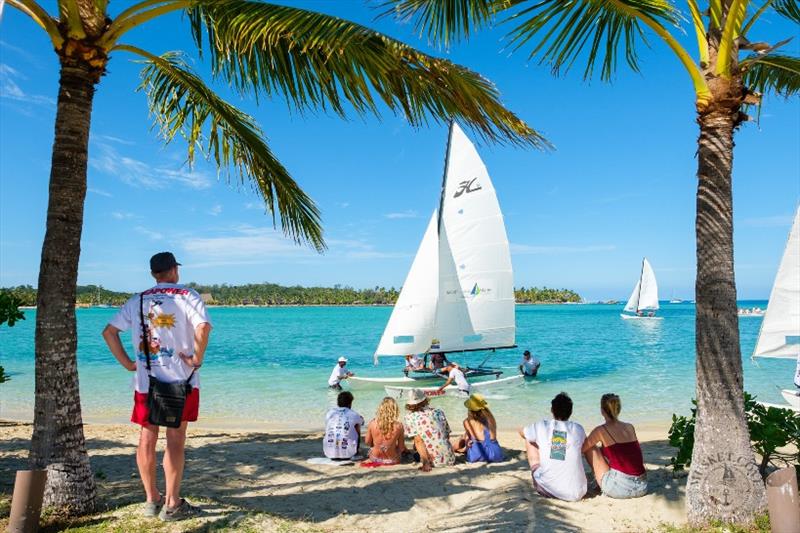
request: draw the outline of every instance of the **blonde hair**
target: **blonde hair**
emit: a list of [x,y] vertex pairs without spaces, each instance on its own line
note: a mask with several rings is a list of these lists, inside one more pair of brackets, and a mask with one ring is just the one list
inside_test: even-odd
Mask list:
[[606,393],[601,398],[601,409],[607,416],[613,420],[617,420],[621,409],[621,401],[618,395],[611,393]]
[[376,421],[378,428],[383,435],[387,435],[394,429],[394,424],[398,421],[400,412],[396,402],[392,397],[385,397],[378,407],[376,414]]

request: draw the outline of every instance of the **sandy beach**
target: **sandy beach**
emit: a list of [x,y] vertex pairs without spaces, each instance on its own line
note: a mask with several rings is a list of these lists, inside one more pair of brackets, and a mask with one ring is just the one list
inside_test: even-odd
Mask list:
[[[451,468],[438,468],[427,474],[419,473],[413,464],[373,469],[351,466],[321,466],[309,464],[306,459],[321,455],[321,432],[299,432],[216,429],[199,425],[189,426],[184,495],[200,504],[208,513],[203,519],[164,527],[156,521],[139,518],[142,495],[134,457],[139,432],[134,425],[87,425],[85,429],[89,451],[98,486],[102,517],[121,530],[132,527],[161,531],[192,531],[223,528],[270,531],[647,531],[665,523],[684,523],[684,478],[674,479],[666,465],[672,451],[666,440],[666,426],[639,427],[651,493],[636,500],[614,500],[590,493],[582,502],[570,503],[550,500],[534,494],[519,436],[509,430],[498,435],[501,445],[506,449],[508,461],[491,466],[460,463]],[[12,489],[14,470],[25,468],[32,425],[11,421],[0,423],[0,489],[6,506]],[[164,445],[163,437],[159,444],[159,457]]]

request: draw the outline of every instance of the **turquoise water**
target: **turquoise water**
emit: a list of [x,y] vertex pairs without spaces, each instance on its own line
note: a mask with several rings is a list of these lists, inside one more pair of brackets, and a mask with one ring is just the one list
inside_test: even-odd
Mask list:
[[[524,348],[532,350],[543,362],[538,381],[521,386],[494,391],[487,395],[502,427],[513,428],[547,414],[551,397],[561,390],[569,392],[576,404],[574,418],[589,425],[599,420],[597,404],[602,393],[617,392],[623,400],[623,417],[636,422],[667,422],[673,412],[687,412],[694,392],[694,305],[663,303],[660,321],[624,321],[618,316],[622,305],[517,305],[517,350],[498,351],[490,361],[492,366],[509,367],[516,365]],[[372,366],[372,354],[392,309],[388,307],[297,307],[289,308],[211,308],[214,328],[202,373],[201,421],[205,426],[274,427],[289,429],[319,429],[326,408],[336,399],[325,384],[337,357],[347,355],[350,369],[361,376],[399,376],[403,358],[384,358],[378,367]],[[99,335],[115,309],[81,309],[77,311],[79,334],[79,373],[84,419],[89,422],[127,422],[132,399],[131,374],[118,365]],[[0,386],[0,417],[31,420],[34,392],[34,332],[35,310],[27,310],[27,319],[12,328],[0,327],[0,360],[13,379]],[[777,386],[790,386],[795,363],[784,360],[760,360],[757,367],[749,360],[762,318],[740,318],[746,389],[766,401],[782,403]],[[370,418],[385,391],[376,387],[369,389],[355,389],[355,409]],[[464,409],[457,398],[436,399],[453,421],[461,419]],[[486,354],[463,354],[451,358],[463,364],[478,364]],[[765,306],[767,302],[741,302],[741,306]],[[131,342],[125,334],[126,349]]]

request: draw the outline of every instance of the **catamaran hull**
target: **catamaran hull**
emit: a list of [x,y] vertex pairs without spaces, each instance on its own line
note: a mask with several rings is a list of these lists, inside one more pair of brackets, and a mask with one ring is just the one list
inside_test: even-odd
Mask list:
[[662,317],[654,316],[650,317],[646,316],[636,316],[632,315],[620,314],[621,318],[628,320],[661,320],[664,318]]
[[354,376],[347,379],[353,387],[381,386],[407,386],[419,383],[430,384],[438,381],[443,382],[444,378],[437,376],[429,376],[417,378],[403,377],[371,378]]
[[780,392],[784,398],[789,404],[793,410],[800,412],[800,397],[798,392],[791,390],[785,389]]
[[[391,396],[398,399],[404,399],[409,395],[411,390],[422,390],[427,396],[432,398],[442,396],[464,396],[463,392],[459,390],[456,386],[451,384],[442,391],[438,393],[439,387],[419,387],[385,386],[386,393]],[[519,385],[525,381],[523,375],[514,376],[487,381],[476,382],[470,383],[472,391],[476,392],[491,388],[502,386]]]

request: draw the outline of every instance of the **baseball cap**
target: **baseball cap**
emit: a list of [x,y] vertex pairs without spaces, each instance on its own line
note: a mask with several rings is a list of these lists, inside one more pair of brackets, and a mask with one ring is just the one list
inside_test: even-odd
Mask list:
[[164,272],[176,266],[180,266],[181,264],[177,262],[174,256],[171,252],[161,252],[152,256],[150,260],[150,270],[154,273]]
[[340,357],[338,360],[338,362],[345,362],[345,364],[348,360],[344,357]]

